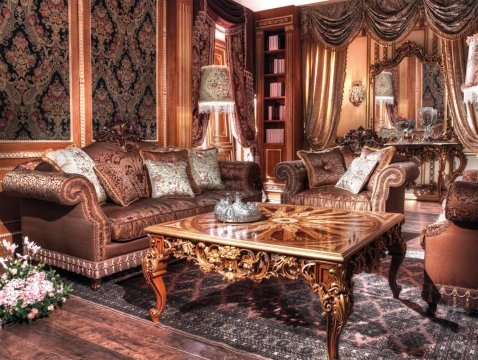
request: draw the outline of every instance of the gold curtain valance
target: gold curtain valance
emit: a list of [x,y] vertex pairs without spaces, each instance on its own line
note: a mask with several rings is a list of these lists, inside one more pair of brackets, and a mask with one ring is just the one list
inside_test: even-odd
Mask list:
[[442,38],[451,39],[464,36],[472,32],[477,27],[478,11],[478,0],[468,0],[455,1],[447,0],[405,0],[399,1],[385,0],[360,0],[358,1],[346,1],[323,5],[305,6],[301,8],[301,28],[303,37],[311,37],[320,42],[328,49],[341,49],[345,47],[356,37],[363,25],[375,41],[383,45],[391,45],[404,39],[413,28],[419,16],[420,10],[423,9],[426,19],[433,31]]

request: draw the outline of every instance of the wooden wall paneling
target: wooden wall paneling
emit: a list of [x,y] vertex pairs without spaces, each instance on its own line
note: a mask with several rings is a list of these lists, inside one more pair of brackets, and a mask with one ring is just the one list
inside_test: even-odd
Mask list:
[[168,129],[167,116],[167,50],[167,8],[168,10],[167,0],[157,0],[157,13],[156,17],[157,21],[156,28],[156,102],[156,114],[158,134],[158,143],[163,146],[167,146],[168,138],[167,133]]
[[167,25],[168,39],[171,39],[171,43],[168,43],[167,64],[167,83],[169,91],[167,95],[168,103],[168,145],[172,145],[184,148],[191,148],[192,142],[192,36],[193,18],[192,20],[193,7],[193,0],[168,0],[168,21]]

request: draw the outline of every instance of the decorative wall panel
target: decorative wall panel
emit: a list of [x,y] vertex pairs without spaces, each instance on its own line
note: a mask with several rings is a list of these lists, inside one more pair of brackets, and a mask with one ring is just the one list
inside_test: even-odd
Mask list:
[[91,0],[91,46],[92,76],[92,108],[93,138],[102,127],[114,121],[120,121],[139,124],[146,139],[152,140],[157,139],[156,104],[156,0],[132,0],[128,1],[110,0]]
[[0,140],[39,140],[43,141],[70,140],[71,136],[70,102],[69,39],[69,0],[34,0],[28,1],[0,0]]

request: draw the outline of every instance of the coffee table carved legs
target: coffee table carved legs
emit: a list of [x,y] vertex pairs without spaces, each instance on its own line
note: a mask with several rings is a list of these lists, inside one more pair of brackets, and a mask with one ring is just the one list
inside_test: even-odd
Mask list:
[[398,270],[404,259],[406,254],[407,246],[401,235],[401,223],[390,230],[387,234],[389,238],[387,242],[387,249],[392,258],[389,273],[388,279],[391,290],[394,298],[398,299],[401,291],[401,286],[397,284],[396,279]]
[[[327,340],[326,338],[328,357],[329,360],[335,360],[339,359],[339,355],[338,346],[341,333],[352,311],[353,303],[353,298],[351,277],[351,273],[348,269],[341,265],[337,265],[329,270],[329,281],[318,283],[312,285],[313,290],[318,294],[324,314],[327,318]],[[320,277],[321,274],[316,275]]]
[[164,238],[161,236],[152,236],[150,247],[146,255],[143,260],[143,272],[144,276],[156,295],[156,305],[148,311],[153,323],[158,323],[166,303],[166,290],[163,279],[163,276],[166,272],[167,262],[168,256],[166,251],[165,253]]

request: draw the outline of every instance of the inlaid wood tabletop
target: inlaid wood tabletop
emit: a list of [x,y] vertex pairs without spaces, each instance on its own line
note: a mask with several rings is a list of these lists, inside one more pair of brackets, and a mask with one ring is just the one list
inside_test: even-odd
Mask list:
[[403,221],[403,214],[342,210],[322,209],[293,205],[257,204],[264,216],[263,220],[251,223],[224,223],[217,221],[213,212],[147,227],[144,232],[189,240],[222,245],[236,246],[255,250],[270,251],[283,254],[324,260],[343,261],[358,250],[364,247],[393,226]]

